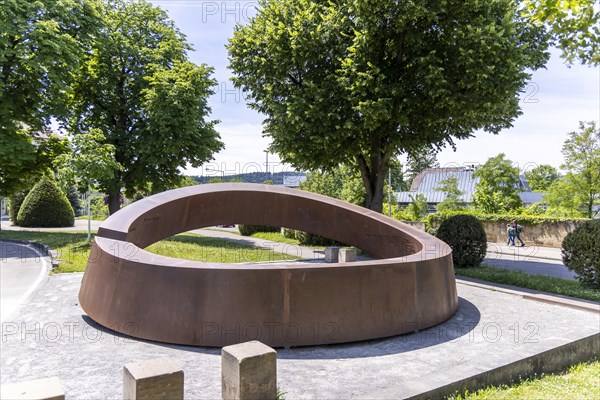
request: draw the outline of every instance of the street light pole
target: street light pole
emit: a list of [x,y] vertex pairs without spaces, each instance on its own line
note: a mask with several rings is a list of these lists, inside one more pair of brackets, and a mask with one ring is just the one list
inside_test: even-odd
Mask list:
[[265,164],[266,168],[266,180],[270,179],[269,178],[269,171],[268,156],[269,152],[268,150],[264,150],[264,151],[266,155],[266,160]]
[[391,183],[392,177],[392,171],[390,166],[389,169],[389,178],[388,182],[389,188],[388,193],[389,191],[388,202],[388,216],[391,217],[392,203],[392,181]]

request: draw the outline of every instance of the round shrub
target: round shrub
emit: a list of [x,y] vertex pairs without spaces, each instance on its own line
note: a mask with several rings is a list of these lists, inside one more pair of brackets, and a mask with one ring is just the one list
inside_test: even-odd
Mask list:
[[600,288],[600,220],[589,220],[579,224],[576,228],[565,237],[562,243],[562,258],[565,266],[576,273],[581,282]]
[[487,239],[485,231],[481,222],[475,217],[471,215],[456,215],[448,218],[439,226],[436,236],[451,247],[454,266],[458,268],[472,267],[479,266],[486,255],[487,245]]
[[48,177],[43,177],[33,188],[25,198],[17,216],[17,225],[27,227],[62,227],[73,226],[74,222],[74,212],[68,200],[63,192]]
[[255,233],[260,232],[280,232],[280,227],[261,225],[248,225],[238,224],[238,229],[241,235],[244,236],[250,236]]

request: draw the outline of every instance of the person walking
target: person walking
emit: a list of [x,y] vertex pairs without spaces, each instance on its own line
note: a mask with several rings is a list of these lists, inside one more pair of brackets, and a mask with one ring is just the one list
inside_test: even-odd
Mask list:
[[521,232],[523,232],[523,227],[517,224],[516,220],[513,220],[512,227],[514,230],[515,231],[513,239],[513,245],[515,245],[514,242],[514,237],[516,237],[519,241],[521,243],[521,247],[524,247],[525,245],[520,236]]
[[508,225],[507,223],[507,232],[508,238],[507,245],[510,246],[512,245],[513,246],[515,245],[514,241],[515,235],[515,229],[511,226],[510,222]]

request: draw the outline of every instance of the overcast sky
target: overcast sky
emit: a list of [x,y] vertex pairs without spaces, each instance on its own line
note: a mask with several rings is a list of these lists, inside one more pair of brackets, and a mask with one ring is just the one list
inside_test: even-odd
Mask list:
[[[437,156],[441,165],[460,165],[484,163],[488,158],[502,152],[523,170],[527,170],[539,164],[548,164],[559,167],[562,162],[561,147],[569,132],[577,130],[579,121],[600,120],[600,69],[575,65],[569,68],[558,56],[558,50],[554,52],[545,70],[534,71],[531,83],[521,98],[522,115],[514,122],[514,127],[503,131],[498,136],[477,131],[474,138],[457,142],[457,152],[448,147]],[[210,170],[222,170],[226,174],[264,170],[268,139],[262,137],[261,121],[263,117],[256,112],[247,108],[242,94],[234,89],[229,79],[231,74],[228,68],[226,45],[236,23],[246,23],[255,12],[257,1],[152,0],[152,3],[165,9],[195,49],[189,56],[196,63],[205,63],[215,68],[214,77],[219,83],[218,92],[211,98],[212,118],[222,121],[217,127],[226,148],[215,156],[215,160],[200,169],[187,169],[184,173],[194,175],[221,175],[221,172],[206,172]],[[270,171],[279,171],[292,168],[279,164],[277,155],[271,154],[269,158]]]

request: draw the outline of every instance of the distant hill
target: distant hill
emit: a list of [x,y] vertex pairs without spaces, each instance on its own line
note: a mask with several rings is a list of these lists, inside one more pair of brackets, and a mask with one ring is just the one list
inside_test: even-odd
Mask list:
[[[288,176],[307,175],[303,172],[286,171],[282,172],[271,173],[259,172],[231,175],[227,175],[223,177],[223,180],[227,182],[232,181],[238,181],[250,183],[263,183],[268,180],[272,180],[274,184],[279,185],[283,184],[284,177]],[[215,178],[221,178],[216,176],[191,176],[199,183],[206,183]]]

